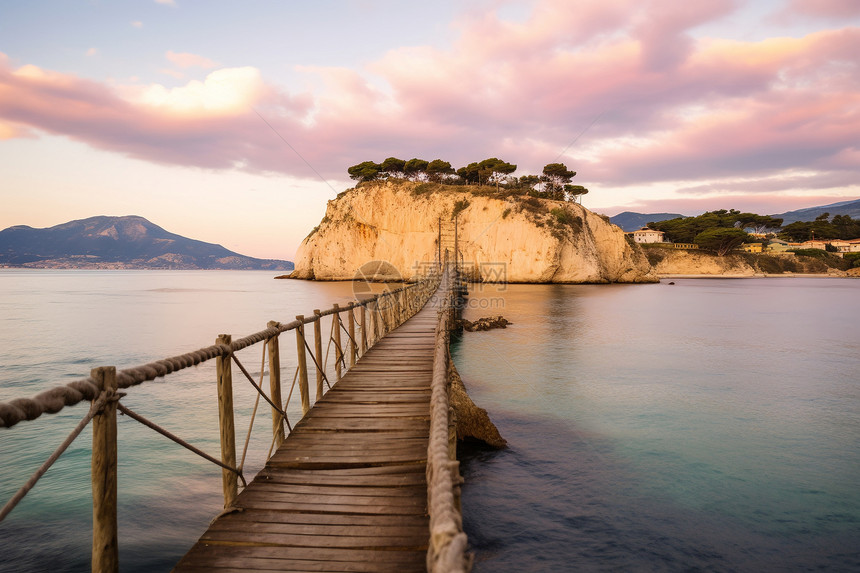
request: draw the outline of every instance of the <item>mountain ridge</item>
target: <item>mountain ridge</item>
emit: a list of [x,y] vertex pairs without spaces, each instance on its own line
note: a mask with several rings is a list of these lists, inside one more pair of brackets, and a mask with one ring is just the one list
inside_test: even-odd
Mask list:
[[274,259],[258,259],[233,252],[220,245],[192,239],[170,232],[140,216],[124,216],[97,216],[72,221],[45,228],[36,228],[26,225],[15,225],[0,231],[0,266],[32,268],[81,268],[143,269],[270,270],[292,270],[293,262]]
[[[813,221],[818,216],[824,213],[829,213],[831,217],[837,215],[847,215],[855,219],[860,218],[860,199],[853,199],[825,205],[811,207],[770,215],[770,216],[783,219],[783,226],[798,221]],[[635,231],[650,222],[658,222],[674,218],[687,216],[682,214],[662,213],[642,213],[625,211],[610,218],[610,222],[619,226],[626,232]]]

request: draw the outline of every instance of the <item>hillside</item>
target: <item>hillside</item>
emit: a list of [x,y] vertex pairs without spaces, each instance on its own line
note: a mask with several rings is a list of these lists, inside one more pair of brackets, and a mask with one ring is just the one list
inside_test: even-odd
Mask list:
[[838,215],[847,215],[854,219],[860,219],[860,199],[855,199],[826,205],[802,209],[774,215],[771,216],[775,217],[782,218],[784,226],[797,221],[813,221],[821,214],[828,213],[832,217]]
[[40,229],[24,226],[14,226],[0,231],[0,266],[46,268],[184,269],[288,270],[294,268],[290,261],[258,259],[241,255],[219,245],[191,239],[169,232],[139,216],[110,217],[97,216]]
[[297,255],[295,278],[326,280],[352,279],[370,263],[375,262],[373,273],[378,273],[377,267],[385,267],[388,274],[412,278],[434,262],[438,252],[439,220],[443,222],[443,246],[453,251],[453,216],[457,214],[459,247],[465,269],[474,280],[537,283],[576,283],[653,282],[656,278],[640,249],[627,241],[622,231],[603,217],[573,203],[540,198],[484,186],[457,186],[389,180],[385,182],[365,183],[343,193],[329,203],[322,223],[302,242]]
[[610,218],[610,222],[621,227],[626,232],[636,231],[651,222],[657,222],[682,217],[685,215],[674,213],[655,213],[647,214],[625,211]]

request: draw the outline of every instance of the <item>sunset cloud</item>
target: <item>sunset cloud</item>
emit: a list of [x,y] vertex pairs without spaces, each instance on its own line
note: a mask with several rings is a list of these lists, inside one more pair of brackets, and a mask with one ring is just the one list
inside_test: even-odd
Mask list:
[[792,13],[805,16],[811,16],[829,18],[835,19],[846,18],[860,15],[860,4],[855,0],[790,0],[786,9],[786,13]]
[[[211,69],[206,77],[174,88],[158,84],[115,87],[27,65],[15,69],[0,57],[0,120],[70,137],[100,148],[162,163],[277,172],[308,178],[314,175],[261,119],[260,115],[325,177],[342,178],[347,165],[392,155],[447,159],[457,165],[496,155],[519,164],[518,174],[538,172],[545,163],[563,161],[579,172],[577,179],[590,188],[669,185],[694,202],[709,194],[811,192],[821,196],[849,189],[860,173],[860,57],[860,28],[830,28],[801,37],[776,37],[755,41],[695,36],[694,31],[704,24],[731,17],[738,4],[732,0],[713,0],[670,5],[656,0],[584,0],[574,10],[563,0],[543,0],[522,20],[504,19],[495,11],[467,12],[451,25],[460,35],[448,47],[412,46],[394,49],[362,69],[310,66],[295,69],[317,89],[308,93],[273,84],[255,67],[221,68],[205,56],[167,51],[166,58],[181,70]],[[823,16],[850,12],[857,3],[794,1],[789,6],[798,15],[816,9]],[[164,70],[179,78],[184,72]]]
[[217,67],[217,63],[209,59],[199,55],[188,53],[178,53],[171,51],[167,51],[165,55],[167,59],[180,68],[200,67],[206,69]]

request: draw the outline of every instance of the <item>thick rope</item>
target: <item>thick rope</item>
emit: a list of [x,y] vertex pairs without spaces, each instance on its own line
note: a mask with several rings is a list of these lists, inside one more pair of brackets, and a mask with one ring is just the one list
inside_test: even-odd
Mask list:
[[[303,324],[308,324],[324,316],[335,313],[334,308],[317,315],[266,329],[233,341],[230,345],[213,345],[180,355],[159,360],[135,367],[117,371],[118,389],[125,389],[207,361],[220,356],[226,356],[284,332],[292,330]],[[55,413],[67,406],[73,406],[84,400],[93,401],[99,394],[99,390],[93,379],[88,377],[45,391],[31,398],[20,398],[5,402],[0,402],[0,427],[11,427],[22,421],[34,420],[45,413]],[[379,295],[375,295],[359,302],[352,302],[339,310],[346,310],[368,305],[397,292],[408,289],[423,289],[437,282],[437,277],[432,277]]]
[[455,490],[462,481],[459,475],[459,461],[449,459],[448,440],[449,435],[448,358],[448,342],[449,309],[451,302],[451,276],[447,274],[441,287],[445,294],[439,309],[439,320],[437,326],[431,392],[430,415],[430,431],[426,472],[428,487],[428,511],[430,519],[430,536],[427,557],[427,568],[428,572],[463,573],[471,569],[471,558],[465,553],[467,538],[462,528],[462,517],[456,501]]

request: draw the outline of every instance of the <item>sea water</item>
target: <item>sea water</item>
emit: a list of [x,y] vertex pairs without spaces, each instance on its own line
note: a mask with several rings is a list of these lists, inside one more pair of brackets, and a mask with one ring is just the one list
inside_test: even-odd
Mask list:
[[476,571],[860,571],[860,280],[776,278],[772,279],[677,279],[652,285],[518,285],[473,287],[466,317],[502,314],[515,324],[504,330],[464,334],[451,351],[472,398],[490,413],[510,447],[501,451],[462,447],[464,524],[476,556]]
[[[515,323],[504,330],[465,334],[451,349],[470,393],[490,414],[511,446],[503,451],[464,449],[464,519],[478,571],[665,571],[860,570],[860,328],[857,280],[797,279],[675,280],[676,284],[567,286],[521,285],[473,287],[467,317],[502,314]],[[352,284],[275,281],[267,272],[103,271],[2,270],[0,274],[0,401],[23,397],[84,376],[97,365],[128,367],[213,344],[218,333],[240,336],[263,329],[268,320],[290,321],[297,315],[353,300]],[[219,469],[122,415],[119,419],[119,524],[121,571],[168,571],[205,530],[222,505]],[[90,434],[88,429],[0,527],[0,571],[87,571],[91,544]],[[219,444],[213,361],[128,390],[122,403],[217,457]],[[0,431],[0,502],[6,501],[70,431],[87,407],[81,405]],[[250,442],[246,472],[251,477],[262,464],[270,444],[270,414],[264,403]],[[244,444],[255,392],[234,373],[238,443]],[[238,353],[255,378],[260,373],[261,344]],[[281,341],[284,378],[295,370],[292,336]]]
[[[91,368],[106,365],[127,368],[209,346],[221,332],[238,337],[265,329],[269,320],[290,322],[297,316],[354,300],[351,283],[320,283],[274,280],[271,272],[233,271],[61,271],[0,269],[0,401],[33,396],[39,392],[89,375]],[[169,571],[204,531],[223,506],[220,469],[125,416],[118,416],[118,503],[120,570],[136,572]],[[91,430],[87,429],[0,526],[0,572],[89,571],[92,522],[90,472]],[[217,458],[220,450],[214,360],[129,389],[121,403]],[[85,403],[0,431],[0,503],[5,503],[61,442],[86,412]],[[250,479],[260,470],[271,445],[271,417],[269,405],[262,401],[251,435],[244,472]],[[256,393],[234,367],[234,393],[239,456],[249,430]],[[281,341],[282,374],[285,397],[296,366],[294,334],[285,333]],[[259,383],[263,343],[236,354]],[[299,417],[296,391],[289,410],[295,422]]]

